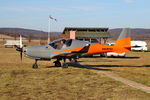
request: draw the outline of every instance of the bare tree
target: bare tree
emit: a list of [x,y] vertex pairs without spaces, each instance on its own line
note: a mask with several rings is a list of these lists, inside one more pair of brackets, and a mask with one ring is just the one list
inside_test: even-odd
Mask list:
[[33,37],[33,36],[34,35],[30,34],[29,33],[28,38],[29,43],[30,43]]

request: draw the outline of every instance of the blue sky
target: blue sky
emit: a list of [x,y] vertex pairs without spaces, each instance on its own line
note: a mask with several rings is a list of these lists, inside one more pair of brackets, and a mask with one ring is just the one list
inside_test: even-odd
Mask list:
[[48,16],[50,15],[57,19],[58,21],[51,20],[50,26],[51,26],[50,30],[53,31],[63,31],[64,27],[99,27],[120,28],[124,27],[139,28],[149,28],[150,26],[150,0],[0,0],[0,27],[15,27],[40,30],[47,31],[48,31],[48,20],[49,20]]

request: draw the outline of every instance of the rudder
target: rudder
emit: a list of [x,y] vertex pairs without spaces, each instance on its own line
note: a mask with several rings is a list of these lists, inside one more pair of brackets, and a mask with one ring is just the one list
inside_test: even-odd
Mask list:
[[130,33],[131,35],[131,29],[129,28],[124,28],[121,33],[115,44],[115,48],[116,48],[115,52],[120,53],[127,52],[131,50],[131,38]]

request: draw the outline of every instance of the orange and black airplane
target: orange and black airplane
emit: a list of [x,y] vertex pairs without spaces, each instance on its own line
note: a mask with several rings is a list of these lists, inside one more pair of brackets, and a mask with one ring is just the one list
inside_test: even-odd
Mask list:
[[[46,60],[50,61],[52,59],[56,59],[55,63],[54,61],[56,67],[61,67],[66,68],[68,67],[68,63],[66,63],[66,59],[68,59],[71,61],[75,61],[76,58],[84,54],[84,55],[93,54],[98,54],[102,53],[111,52],[122,53],[130,51],[131,49],[130,41],[131,41],[130,33],[130,29],[126,28],[121,32],[121,33],[115,44],[116,45],[110,46],[111,45],[97,44],[93,44],[78,40],[72,39],[59,39],[49,43],[50,44],[45,45],[41,45],[33,46],[23,47],[22,42],[22,38],[20,38],[20,48],[19,46],[16,50],[20,52],[21,60],[22,58],[22,53],[24,53],[26,57],[30,58],[35,59],[35,63],[32,66],[32,68],[38,68],[37,61],[40,60]],[[60,60],[64,60],[64,62],[65,63],[61,64]]]

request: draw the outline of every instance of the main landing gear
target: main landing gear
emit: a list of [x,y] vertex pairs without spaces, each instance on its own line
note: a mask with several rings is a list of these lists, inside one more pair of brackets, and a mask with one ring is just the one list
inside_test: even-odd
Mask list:
[[[60,64],[62,63],[59,61],[63,59],[58,59],[52,63],[56,63],[54,64],[56,68],[57,67],[68,68],[69,64],[69,63],[73,63],[77,62],[77,60],[73,58],[70,58],[69,61],[71,61],[67,63],[66,60],[66,58],[63,58],[64,62],[65,63]],[[35,59],[35,62],[32,66],[32,68],[37,69],[38,67],[37,61],[39,60]]]
[[33,67],[34,69],[38,68],[37,61],[39,60],[35,59],[35,63],[32,65],[32,69]]
[[55,67],[61,67],[61,63],[59,59],[58,59],[52,63],[55,63]]
[[61,59],[58,59],[52,63],[55,63],[55,67],[56,67],[68,68],[68,63],[66,63],[66,58],[62,59],[65,61],[64,62],[62,65],[60,61]]

